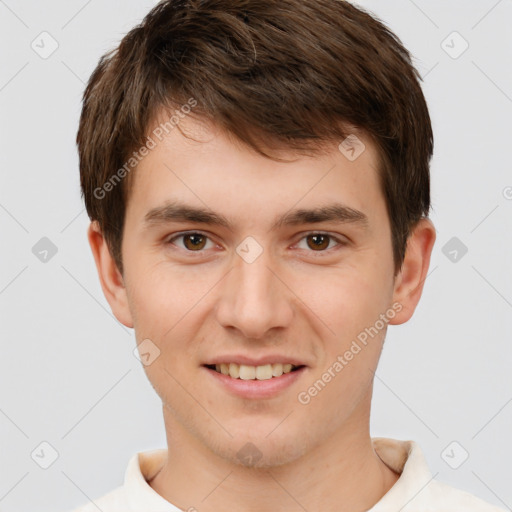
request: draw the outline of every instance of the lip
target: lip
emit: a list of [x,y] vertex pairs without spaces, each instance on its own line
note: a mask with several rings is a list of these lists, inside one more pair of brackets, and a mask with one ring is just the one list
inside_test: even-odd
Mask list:
[[231,393],[242,398],[251,399],[262,399],[274,397],[279,393],[288,388],[301,377],[307,367],[303,366],[294,371],[284,374],[279,377],[275,377],[265,380],[250,380],[234,379],[227,375],[222,374],[205,366],[201,367],[208,373],[214,381],[219,383],[225,389]]
[[288,356],[280,354],[269,354],[269,355],[257,358],[253,358],[240,354],[227,354],[225,355],[219,355],[204,363],[206,365],[226,363],[235,363],[240,365],[259,366],[270,364],[285,364],[289,363],[295,366],[307,366],[304,362],[299,360],[292,356]]

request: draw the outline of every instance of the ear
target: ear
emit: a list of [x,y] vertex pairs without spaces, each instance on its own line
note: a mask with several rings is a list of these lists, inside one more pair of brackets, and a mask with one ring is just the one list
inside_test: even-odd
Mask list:
[[106,241],[100,229],[97,221],[92,221],[87,232],[88,239],[95,261],[102,289],[113,313],[119,322],[128,327],[133,328],[133,323],[131,313],[129,307],[126,290],[123,278],[117,267],[114,260],[111,255]]
[[434,226],[430,219],[422,218],[413,229],[408,239],[405,257],[399,274],[396,276],[393,295],[393,303],[399,303],[402,307],[392,320],[388,323],[396,325],[407,322],[412,316],[420,299],[430,263],[430,259],[436,236],[436,231]]

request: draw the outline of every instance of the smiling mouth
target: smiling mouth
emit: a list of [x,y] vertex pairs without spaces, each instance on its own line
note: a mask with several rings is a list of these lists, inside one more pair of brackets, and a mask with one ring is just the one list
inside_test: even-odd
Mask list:
[[249,380],[269,380],[275,378],[281,377],[282,375],[296,371],[304,367],[306,365],[278,364],[269,364],[260,366],[240,365],[233,363],[224,363],[220,364],[215,364],[203,365],[209,369],[230,377],[234,379]]

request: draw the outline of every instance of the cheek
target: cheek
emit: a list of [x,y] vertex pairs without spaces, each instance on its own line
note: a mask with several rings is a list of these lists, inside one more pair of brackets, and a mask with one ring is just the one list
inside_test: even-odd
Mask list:
[[322,418],[325,414],[326,404],[330,404],[330,414],[338,418],[345,418],[350,412],[363,398],[370,386],[382,351],[382,341],[385,335],[387,324],[380,319],[380,315],[387,311],[388,306],[381,282],[372,271],[362,272],[354,270],[350,272],[333,272],[324,283],[324,293],[320,293],[318,289],[311,287],[311,301],[308,305],[330,329],[322,339],[323,353],[320,358],[318,367],[313,371],[306,388],[302,390],[303,396],[311,406],[310,412]]
[[156,262],[141,258],[128,268],[127,291],[135,329],[139,336],[147,337],[162,341],[169,341],[176,332],[182,333],[205,304],[209,297],[209,292],[218,280],[217,274],[189,266],[184,268],[165,261]]
[[[172,403],[171,396],[180,396],[181,390],[179,383],[185,380],[189,369],[186,363],[192,361],[198,325],[197,314],[200,310],[201,299],[207,296],[207,283],[200,279],[193,279],[185,272],[161,264],[145,266],[141,260],[139,269],[131,266],[132,276],[138,276],[129,281],[128,297],[133,317],[137,343],[146,342],[141,347],[150,348],[154,360],[143,368],[155,390],[165,403]],[[150,344],[143,340],[151,340]],[[171,373],[175,378],[171,378]]]
[[336,335],[344,338],[355,329],[362,329],[368,321],[375,321],[386,309],[391,291],[383,280],[383,276],[377,272],[375,266],[369,266],[365,268],[350,267],[333,269],[327,272],[311,274],[302,281],[300,296],[307,297],[306,304],[335,331]]
[[180,295],[177,291],[177,282],[171,287],[164,273],[160,272],[158,267],[148,265],[142,260],[131,260],[126,266],[126,280],[128,300],[134,321],[134,327],[139,337],[161,338],[165,324],[172,324],[174,317],[178,317],[179,299]]
[[319,280],[311,279],[307,281],[309,292],[305,288],[303,294],[310,297],[307,304],[319,319],[315,323],[321,326],[326,324],[330,329],[320,327],[323,351],[319,369],[315,373],[323,374],[326,370],[336,374],[335,383],[329,389],[351,389],[355,393],[359,386],[371,378],[370,368],[375,369],[379,359],[388,323],[380,317],[389,310],[389,302],[392,290],[388,290],[383,276],[370,269],[365,271],[361,269],[347,269],[343,271],[334,271],[321,280],[323,284],[322,288],[312,286]]

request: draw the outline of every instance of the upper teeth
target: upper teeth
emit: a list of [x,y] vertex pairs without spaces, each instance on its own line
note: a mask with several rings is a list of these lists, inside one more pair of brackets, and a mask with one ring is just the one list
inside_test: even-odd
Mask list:
[[222,363],[215,365],[216,371],[234,378],[239,378],[245,380],[257,379],[258,380],[267,380],[273,377],[278,377],[285,373],[291,372],[296,366],[289,364],[283,364],[279,363],[275,364],[270,364],[259,366],[239,365],[235,363]]

